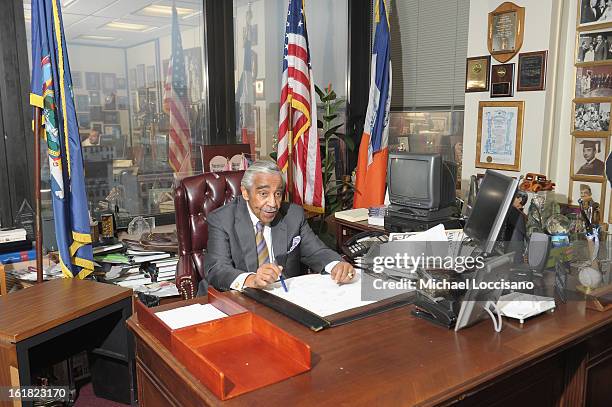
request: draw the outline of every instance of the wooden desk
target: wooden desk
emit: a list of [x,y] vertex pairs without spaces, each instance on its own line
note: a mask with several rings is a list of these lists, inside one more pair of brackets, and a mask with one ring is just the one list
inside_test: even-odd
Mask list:
[[380,226],[369,225],[367,220],[357,222],[353,222],[337,218],[334,218],[334,222],[336,223],[336,246],[338,250],[343,246],[345,242],[351,238],[355,234],[365,231],[380,231],[385,232],[384,227]]
[[[559,306],[553,314],[542,315],[530,320],[523,326],[505,319],[502,333],[495,333],[487,320],[457,333],[433,325],[409,315],[410,306],[316,333],[236,292],[225,293],[240,304],[271,321],[311,345],[313,368],[309,372],[222,403],[187,371],[147,330],[140,326],[135,315],[130,318],[128,325],[135,335],[140,406],[264,405],[268,406],[325,405],[384,405],[429,406],[433,405],[528,406],[612,406],[612,312],[603,313],[586,310],[583,303],[574,302]],[[159,308],[166,309],[206,300],[196,299]]]
[[[133,341],[125,326],[125,320],[132,314],[132,290],[112,285],[74,279],[57,279],[0,297],[0,386],[22,386],[35,385],[35,375],[39,369],[61,361],[83,350],[89,351],[94,356],[90,361],[94,388],[99,382],[104,393],[104,387],[119,382],[132,388]],[[114,377],[94,377],[97,362],[107,366],[115,364],[122,368],[108,371]],[[13,404],[0,401],[0,407]],[[24,401],[23,405],[32,405]]]

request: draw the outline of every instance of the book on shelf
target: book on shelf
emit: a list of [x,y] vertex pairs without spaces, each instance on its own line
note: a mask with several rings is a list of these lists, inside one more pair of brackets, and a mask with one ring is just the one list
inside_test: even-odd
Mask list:
[[14,229],[0,229],[0,243],[5,243],[23,241],[27,239],[27,233],[25,229],[21,228],[16,228]]

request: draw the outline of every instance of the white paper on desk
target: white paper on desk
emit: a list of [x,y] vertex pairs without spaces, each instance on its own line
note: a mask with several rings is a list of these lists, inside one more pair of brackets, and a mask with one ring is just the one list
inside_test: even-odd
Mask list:
[[194,304],[188,306],[177,308],[171,310],[154,313],[172,329],[177,329],[226,317],[227,315],[210,304]]
[[339,285],[332,279],[330,275],[316,274],[311,274],[290,278],[285,281],[289,292],[285,292],[280,283],[275,283],[269,289],[264,290],[270,293],[289,301],[318,315],[324,317],[344,311],[373,303],[376,301],[361,301],[361,282],[359,273],[355,278],[354,281],[348,284]]
[[447,241],[448,239],[446,235],[444,224],[440,224],[423,232],[391,233],[389,237],[389,241],[405,241],[422,242],[443,241]]

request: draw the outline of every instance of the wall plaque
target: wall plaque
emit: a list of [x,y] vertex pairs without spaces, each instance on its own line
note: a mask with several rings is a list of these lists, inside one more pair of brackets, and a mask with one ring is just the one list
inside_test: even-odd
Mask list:
[[513,97],[513,90],[514,64],[511,64],[501,64],[492,66],[491,81],[491,88],[490,97]]
[[510,2],[503,3],[488,15],[488,36],[487,40],[489,52],[498,62],[507,62],[520,50],[523,40],[525,8]]
[[521,53],[519,56],[517,82],[517,91],[528,91],[545,90],[547,51],[537,51],[535,52]]

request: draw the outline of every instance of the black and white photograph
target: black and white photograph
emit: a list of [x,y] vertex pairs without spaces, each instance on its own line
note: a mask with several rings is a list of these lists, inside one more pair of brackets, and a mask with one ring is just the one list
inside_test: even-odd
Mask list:
[[95,91],[100,90],[100,73],[96,72],[86,72],[85,75],[85,81],[86,89],[89,90]]
[[122,77],[117,77],[116,80],[116,85],[117,89],[126,89],[126,79]]
[[575,94],[577,98],[596,97],[612,97],[612,65],[599,65],[601,66],[583,67],[578,67],[576,70],[576,89]]
[[580,5],[579,26],[586,26],[612,22],[612,0],[580,0]]
[[96,91],[90,91],[89,94],[89,104],[95,106],[100,106],[101,104],[101,99],[100,92]]
[[576,59],[578,63],[596,62],[612,60],[612,31],[596,31],[580,33],[578,40],[577,53]]
[[608,138],[604,137],[600,138],[596,138],[574,137],[573,150],[572,172],[571,173],[573,178],[582,177],[599,177],[603,180],[605,172],[605,162],[608,145]]
[[92,130],[96,130],[98,133],[102,133],[103,122],[91,122],[91,128]]
[[87,95],[75,95],[75,99],[76,111],[79,112],[89,112],[89,96]]
[[574,119],[573,128],[574,132],[590,133],[603,132],[608,132],[610,120],[610,102],[605,102],[583,103],[574,103]]
[[72,85],[73,89],[81,89],[83,86],[83,79],[82,72],[78,71],[72,71],[71,73]]
[[111,93],[115,91],[116,89],[116,74],[112,73],[102,73],[101,75],[102,89],[107,93]]
[[603,205],[602,198],[603,184],[599,182],[573,181],[571,189],[571,196],[569,204],[578,205],[581,199],[585,201],[592,201],[600,205]]

